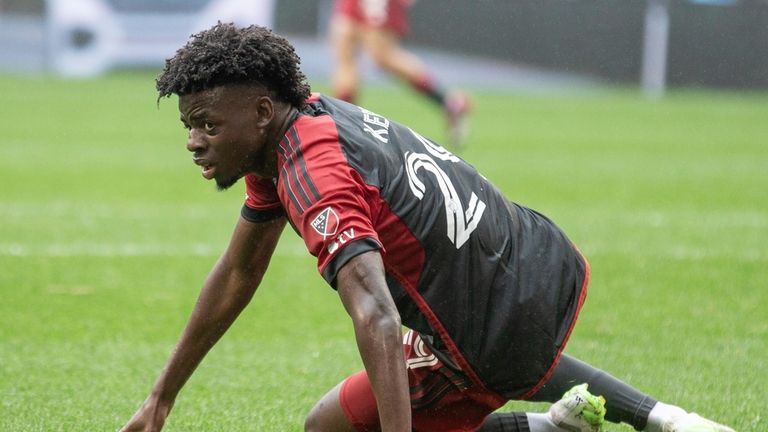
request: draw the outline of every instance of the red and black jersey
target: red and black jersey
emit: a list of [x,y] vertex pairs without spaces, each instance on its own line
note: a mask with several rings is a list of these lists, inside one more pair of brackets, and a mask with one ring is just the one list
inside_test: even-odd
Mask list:
[[451,353],[460,368],[477,382],[507,399],[527,397],[541,386],[556,363],[568,337],[586,293],[587,263],[564,234],[546,216],[511,202],[470,164],[414,131],[367,110],[326,96],[313,95],[306,109],[298,115],[280,143],[278,151],[278,176],[275,180],[246,175],[247,196],[242,215],[256,222],[284,213],[318,261],[319,271],[332,287],[339,269],[357,254],[379,249],[385,265],[387,282],[404,325],[434,338],[436,344]]

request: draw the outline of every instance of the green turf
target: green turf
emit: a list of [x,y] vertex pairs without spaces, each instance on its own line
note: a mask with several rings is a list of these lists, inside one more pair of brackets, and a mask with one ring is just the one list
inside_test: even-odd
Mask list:
[[[561,225],[592,261],[591,293],[567,351],[660,398],[725,421],[740,431],[768,431],[764,408],[768,373],[768,95],[676,91],[663,101],[649,103],[628,90],[584,94],[537,96],[478,91],[469,144],[461,154],[501,187],[510,198],[546,213]],[[0,431],[89,431],[118,429],[139,406],[176,341],[205,275],[228,240],[242,201],[242,185],[218,194],[191,163],[173,99],[156,106],[152,73],[127,73],[92,81],[63,81],[2,76],[0,80],[0,332]],[[198,370],[179,398],[165,430],[299,431],[305,413],[322,393],[360,366],[349,322],[334,292],[324,284],[298,238],[287,230],[256,300]],[[363,100],[371,109],[406,122],[429,136],[442,140],[441,117],[406,89],[367,89]],[[506,408],[545,410],[546,406],[511,402]],[[609,431],[630,431],[629,427],[610,426]]]

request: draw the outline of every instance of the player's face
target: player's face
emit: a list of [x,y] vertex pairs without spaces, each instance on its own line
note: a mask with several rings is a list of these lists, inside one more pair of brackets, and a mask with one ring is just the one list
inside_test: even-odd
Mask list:
[[264,177],[269,177],[274,168],[274,155],[270,155],[265,144],[267,134],[266,129],[271,119],[271,110],[265,119],[264,110],[260,106],[265,98],[262,92],[243,85],[218,86],[217,87],[179,97],[179,108],[181,121],[189,132],[186,148],[193,153],[193,161],[201,167],[203,177],[209,180],[214,179],[219,189],[223,190],[233,185],[242,177],[250,172],[254,172]]

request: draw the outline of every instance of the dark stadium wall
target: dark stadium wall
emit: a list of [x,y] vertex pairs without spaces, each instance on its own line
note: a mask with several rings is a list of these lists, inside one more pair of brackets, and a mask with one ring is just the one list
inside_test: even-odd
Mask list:
[[455,49],[474,55],[487,56],[554,69],[595,75],[616,80],[637,80],[639,71],[644,2],[636,1],[595,0],[590,1],[536,0],[518,0],[514,1],[492,0],[469,2],[458,0],[423,0],[416,3],[412,11],[412,43]]
[[[411,31],[407,39],[408,43],[533,65],[557,70],[593,75],[611,82],[633,84],[640,80],[646,0],[418,0],[411,10]],[[667,79],[669,85],[741,88],[768,88],[768,0],[670,0],[670,25]],[[276,23],[279,30],[289,33],[312,33],[323,27],[317,17],[325,15],[321,9],[329,7],[330,0],[311,2],[296,0],[278,1]],[[713,6],[722,1],[727,6]]]
[[274,21],[276,30],[281,33],[288,34],[295,34],[311,36],[317,35],[319,28],[324,27],[318,18],[324,15],[319,11],[322,6],[328,7],[329,2],[320,0],[315,1],[297,0],[276,0],[275,13]]
[[32,15],[42,15],[45,8],[45,0],[0,0],[0,13],[8,13]]
[[727,7],[697,6],[687,2],[674,2],[671,12],[671,19],[668,74],[669,84],[715,87],[748,88],[768,88],[768,0],[741,0],[733,6]]
[[[620,83],[638,83],[641,66],[646,0],[514,0],[489,0],[469,2],[461,0],[419,0],[411,11],[412,31],[409,41],[415,44],[432,46],[560,70],[589,74]],[[672,0],[670,4],[670,30],[668,60],[668,82],[673,85],[745,88],[753,87],[768,88],[768,4],[768,0],[740,0],[729,6],[695,4],[686,0]]]

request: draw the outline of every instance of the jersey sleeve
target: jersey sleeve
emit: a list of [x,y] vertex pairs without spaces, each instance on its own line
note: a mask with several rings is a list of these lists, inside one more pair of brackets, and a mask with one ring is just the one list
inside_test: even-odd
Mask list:
[[338,271],[355,256],[370,251],[383,249],[372,222],[376,213],[376,189],[366,185],[358,173],[349,166],[341,150],[333,121],[326,115],[302,122],[288,132],[281,146],[286,158],[279,175],[278,190],[285,204],[290,219],[303,239],[310,253],[318,258],[318,270],[327,282],[335,288]]
[[245,176],[246,190],[246,195],[244,204],[241,210],[241,216],[245,219],[252,222],[263,222],[278,218],[284,215],[284,211],[278,195],[276,186],[272,180],[259,177],[251,174]]

